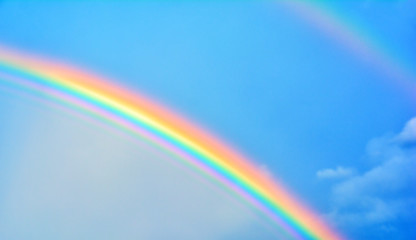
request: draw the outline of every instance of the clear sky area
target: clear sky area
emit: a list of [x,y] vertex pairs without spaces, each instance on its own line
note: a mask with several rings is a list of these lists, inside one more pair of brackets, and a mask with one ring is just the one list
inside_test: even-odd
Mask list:
[[[117,84],[146,95],[228,143],[288,189],[333,228],[347,239],[416,239],[416,43],[416,0],[303,1],[149,1],[0,1],[0,46],[38,55],[106,76]],[[183,167],[170,161],[171,156],[144,142],[133,141],[116,130],[83,118],[4,86],[0,82],[0,239],[138,239],[151,240],[176,239],[253,240],[290,239],[280,228],[272,225],[257,211]]]

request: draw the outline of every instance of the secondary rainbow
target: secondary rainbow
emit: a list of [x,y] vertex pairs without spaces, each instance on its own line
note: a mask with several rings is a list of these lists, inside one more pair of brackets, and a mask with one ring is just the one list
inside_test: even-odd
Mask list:
[[121,127],[129,133],[143,137],[179,156],[186,164],[218,181],[266,214],[269,218],[282,227],[293,237],[299,239],[341,239],[341,236],[332,230],[314,213],[298,200],[281,185],[268,177],[241,155],[216,138],[146,97],[119,87],[102,77],[97,76],[63,64],[16,52],[0,47],[0,85],[9,85],[15,89],[39,95],[97,117],[101,120]]
[[356,55],[357,59],[367,64],[375,70],[382,76],[392,81],[388,84],[407,94],[410,99],[416,100],[416,96],[414,93],[416,90],[415,75],[413,71],[404,66],[402,62],[387,51],[385,46],[377,41],[376,38],[371,36],[371,31],[366,31],[356,24],[352,24],[346,19],[342,18],[328,9],[325,1],[302,1],[295,0],[291,1],[276,1],[280,6],[285,7],[305,22],[323,33],[336,42],[340,44],[351,52]]

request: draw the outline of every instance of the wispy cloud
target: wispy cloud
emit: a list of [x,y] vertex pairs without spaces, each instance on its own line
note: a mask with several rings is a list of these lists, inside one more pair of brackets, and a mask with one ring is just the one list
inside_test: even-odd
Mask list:
[[[406,125],[400,134],[392,136],[387,136],[370,141],[368,148],[368,156],[376,165],[370,169],[360,174],[350,176],[346,179],[334,186],[332,194],[332,210],[328,215],[333,221],[360,236],[374,239],[380,237],[387,238],[394,237],[394,239],[411,239],[416,236],[416,230],[406,227],[416,224],[416,190],[414,186],[416,179],[415,168],[416,170],[416,146],[414,142],[416,138],[416,118],[412,118]],[[342,171],[328,170],[318,172],[322,176],[333,176]],[[366,231],[362,231],[365,227]]]
[[351,176],[354,174],[355,170],[351,168],[341,167],[343,166],[338,166],[337,168],[333,169],[326,169],[320,170],[316,173],[317,177],[322,179],[337,178],[343,178]]

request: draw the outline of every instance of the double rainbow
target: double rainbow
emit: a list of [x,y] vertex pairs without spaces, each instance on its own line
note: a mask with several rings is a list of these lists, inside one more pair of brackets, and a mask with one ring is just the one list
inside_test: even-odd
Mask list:
[[10,86],[16,89],[35,94],[94,116],[105,122],[117,125],[135,136],[144,137],[154,143],[176,154],[194,169],[204,173],[228,188],[259,209],[272,220],[287,231],[293,237],[299,239],[342,239],[339,235],[333,231],[315,214],[298,201],[280,184],[273,181],[252,164],[243,156],[229,148],[223,143],[189,122],[145,97],[122,88],[102,78],[59,63],[50,61],[4,49],[0,49],[0,84]]

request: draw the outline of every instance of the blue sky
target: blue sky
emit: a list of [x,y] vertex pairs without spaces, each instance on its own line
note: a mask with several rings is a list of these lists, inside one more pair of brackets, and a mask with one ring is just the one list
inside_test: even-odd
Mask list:
[[[58,59],[115,79],[121,84],[147,94],[209,130],[252,158],[255,163],[264,166],[320,214],[324,215],[348,236],[354,239],[373,239],[379,236],[389,236],[393,239],[412,239],[416,233],[408,227],[416,222],[415,217],[404,214],[402,209],[415,207],[414,189],[408,185],[415,179],[411,175],[402,177],[394,175],[414,165],[414,123],[405,124],[415,116],[415,102],[396,83],[394,77],[385,75],[380,67],[364,60],[349,47],[303,17],[273,1],[243,1],[123,2],[39,2],[1,1],[0,6],[0,44]],[[416,23],[414,11],[415,1],[355,1],[351,3],[335,1],[320,6],[358,36],[388,56],[390,60],[412,74],[416,63],[415,53]],[[10,166],[14,148],[13,140],[32,132],[18,126],[25,125],[21,119],[29,111],[35,111],[36,120],[47,114],[37,106],[28,107],[12,94],[1,93],[0,114],[5,122],[1,128],[2,161],[0,166]],[[218,239],[241,239],[241,235],[253,235],[252,239],[257,239],[261,231],[253,227],[252,232]],[[398,181],[395,187],[377,191],[380,185]],[[14,103],[21,106],[10,112]],[[4,171],[13,178],[14,171]],[[353,219],[367,219],[355,224]],[[407,132],[408,138],[399,137]]]

